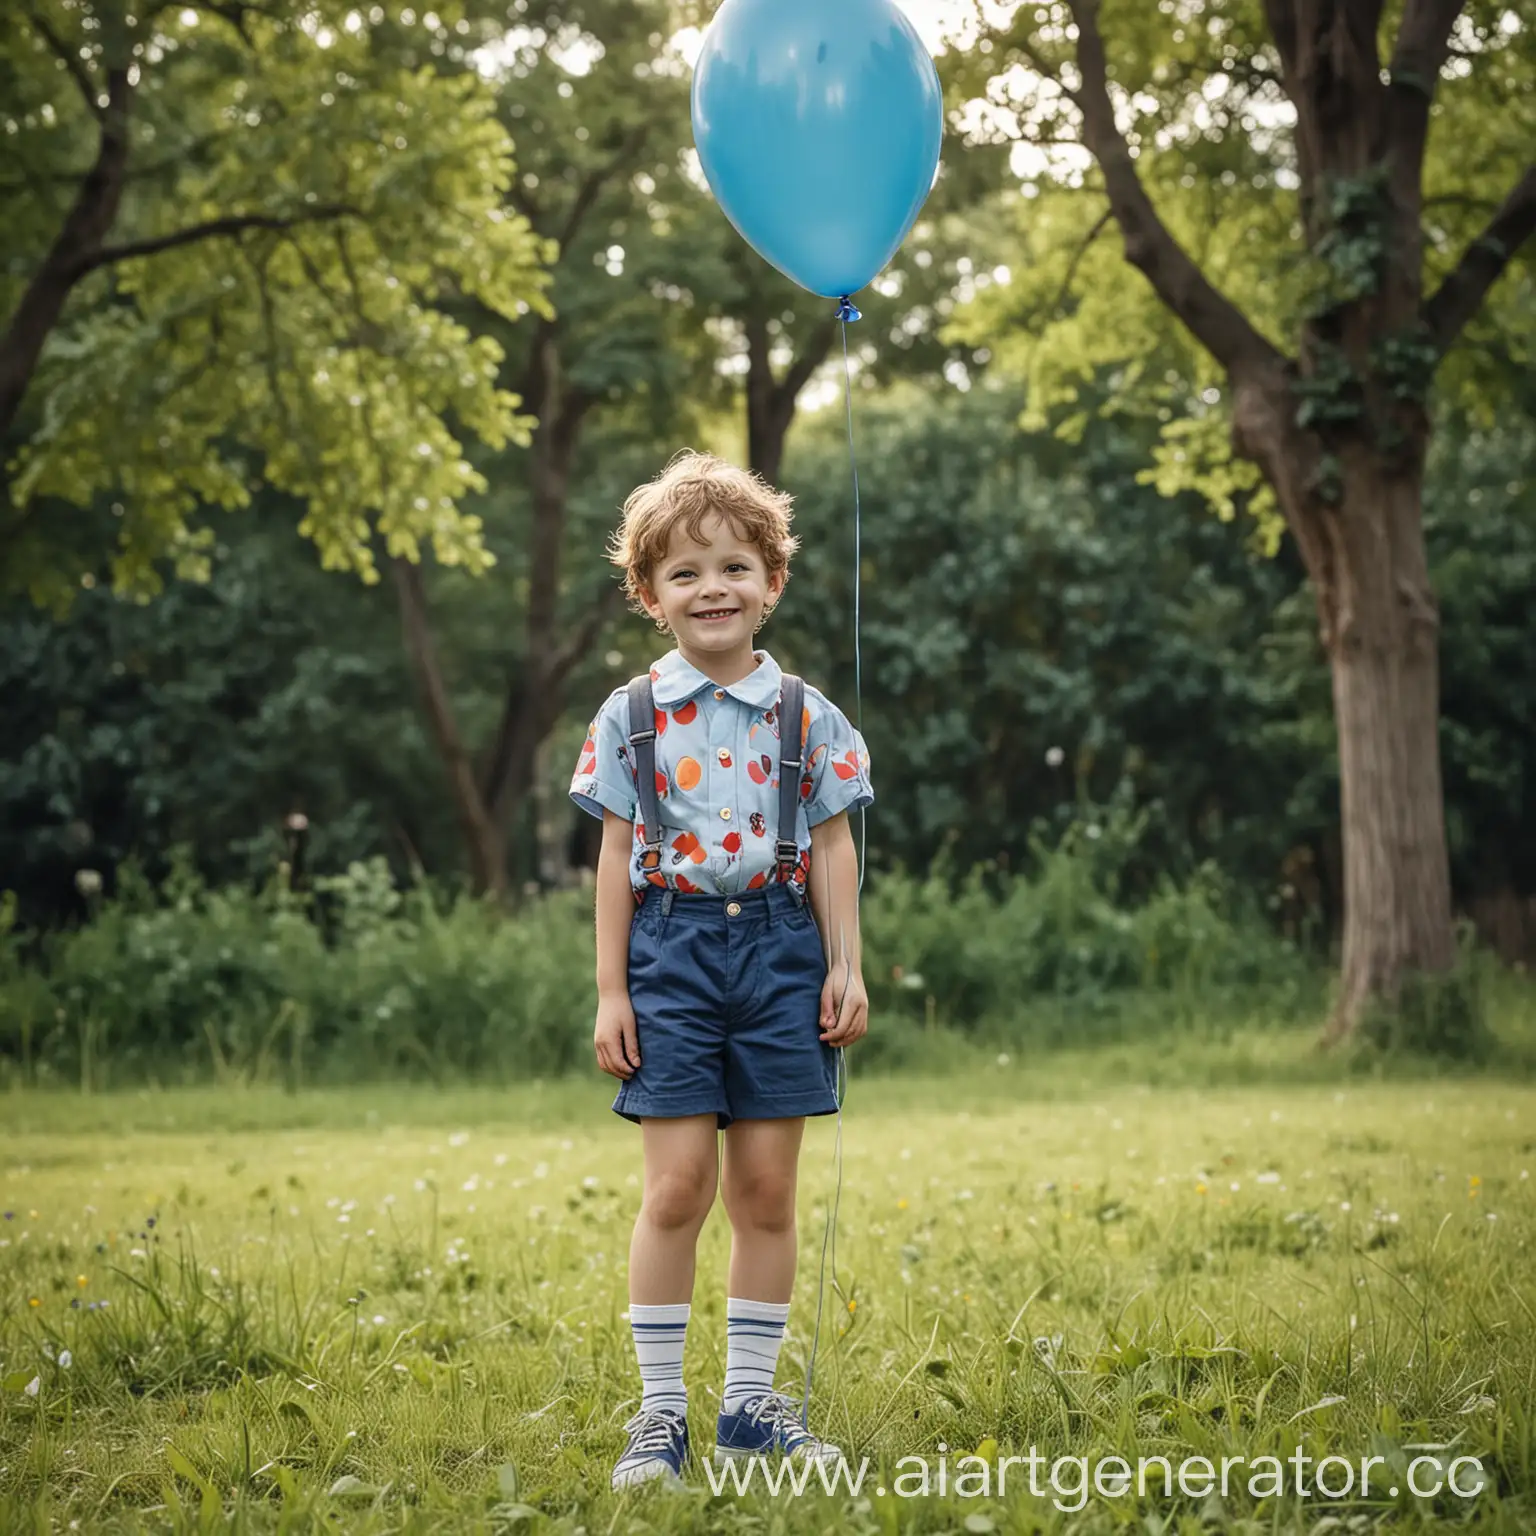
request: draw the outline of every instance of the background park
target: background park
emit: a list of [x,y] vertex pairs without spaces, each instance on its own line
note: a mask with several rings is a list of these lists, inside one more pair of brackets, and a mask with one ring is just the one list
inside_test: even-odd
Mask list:
[[[721,217],[693,151],[689,83],[711,8],[673,0],[446,0],[429,11],[306,0],[21,0],[0,25],[0,1531],[1351,1531],[1453,1523],[1518,1533],[1536,1526],[1536,838],[1536,22],[1508,0],[905,0],[945,90],[944,164],[922,214],[846,334],[864,510],[856,545],[837,307],[782,278]],[[794,492],[802,551],[765,643],[860,719],[874,766],[862,921],[872,1032],[853,1053],[843,1124],[812,1122],[800,1190],[803,1259],[781,1376],[799,1387],[815,1341],[815,1395],[828,1430],[855,1456],[1065,1455],[1478,1457],[1481,1491],[1298,1497],[991,1498],[608,1492],[607,1473],[638,1390],[623,1299],[638,1146],[591,1062],[595,831],[565,794],[595,704],[655,656],[660,636],[625,611],[603,549],[624,495],[685,444],[722,451]],[[718,1285],[700,1285],[687,1367],[700,1414],[724,1365]],[[725,1227],[706,1226],[700,1278],[724,1272]]]

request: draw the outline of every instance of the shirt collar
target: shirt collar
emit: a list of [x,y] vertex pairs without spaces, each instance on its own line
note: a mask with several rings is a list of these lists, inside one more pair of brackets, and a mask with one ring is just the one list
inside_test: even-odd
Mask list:
[[[652,669],[653,697],[658,707],[672,709],[706,689],[714,690],[719,685],[683,658],[678,650],[674,649],[655,663]],[[754,671],[735,683],[723,686],[723,691],[752,708],[765,710],[776,704],[782,685],[782,673],[777,663],[765,649],[756,653],[761,659]]]

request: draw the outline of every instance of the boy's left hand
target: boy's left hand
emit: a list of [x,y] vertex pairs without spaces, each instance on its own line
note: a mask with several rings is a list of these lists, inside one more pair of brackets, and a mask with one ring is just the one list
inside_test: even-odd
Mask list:
[[869,1001],[861,973],[841,964],[832,968],[823,987],[820,1012],[821,1042],[836,1047],[851,1045],[867,1033]]

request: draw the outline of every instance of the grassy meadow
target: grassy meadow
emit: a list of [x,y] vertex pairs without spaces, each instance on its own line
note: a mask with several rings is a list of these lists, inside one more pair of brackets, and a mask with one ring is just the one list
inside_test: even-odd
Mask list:
[[[0,1530],[721,1531],[1343,1530],[1449,1521],[1514,1532],[1536,1525],[1536,1089],[1498,1076],[1355,1078],[1315,1059],[1302,1032],[1177,1045],[1117,1074],[1101,1054],[958,1058],[949,1073],[861,1078],[856,1057],[843,1124],[841,1188],[814,1379],[817,1423],[889,1483],[900,1457],[968,1454],[1291,1456],[1477,1455],[1490,1475],[1480,1497],[1272,1500],[1163,1497],[1094,1499],[1074,1513],[1015,1485],[995,1498],[859,1494],[713,1494],[697,1468],[686,1490],[611,1494],[606,1479],[640,1388],[623,1314],[627,1241],[638,1194],[638,1140],[594,1077],[504,1090],[206,1088],[100,1095],[16,1091],[5,1099],[0,1191]],[[810,1346],[827,1206],[837,1191],[834,1120],[810,1125],[801,1183],[802,1262],[779,1383],[799,1391]],[[718,1207],[705,1229],[687,1358],[695,1448],[708,1451],[724,1364],[725,1221]]]

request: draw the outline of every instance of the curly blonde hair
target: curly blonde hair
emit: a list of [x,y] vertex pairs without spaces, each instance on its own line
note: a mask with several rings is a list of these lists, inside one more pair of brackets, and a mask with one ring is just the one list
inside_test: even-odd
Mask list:
[[691,538],[702,542],[702,525],[712,514],[727,519],[738,537],[758,547],[770,575],[781,572],[787,581],[790,560],[800,543],[790,532],[792,497],[773,488],[756,474],[707,453],[685,450],[674,457],[659,476],[634,490],[624,503],[621,522],[608,546],[608,559],[624,571],[622,586],[632,611],[645,614],[640,588],[650,586],[653,570],[664,558],[676,529],[682,524]]

